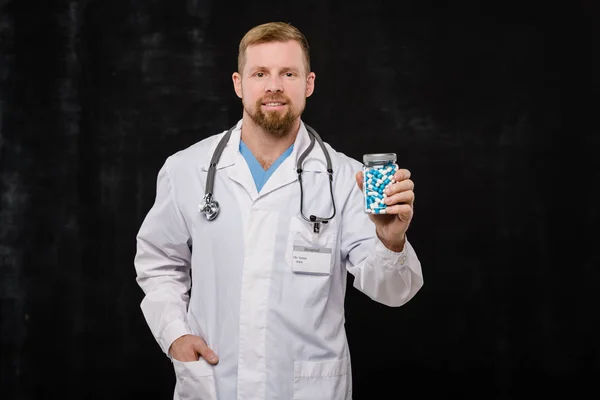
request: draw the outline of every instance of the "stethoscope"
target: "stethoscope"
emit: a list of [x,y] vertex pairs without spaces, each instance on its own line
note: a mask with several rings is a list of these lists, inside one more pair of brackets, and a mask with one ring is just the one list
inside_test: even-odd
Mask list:
[[[308,222],[313,223],[313,229],[315,233],[319,233],[321,223],[325,224],[335,216],[336,210],[333,193],[333,172],[331,160],[328,152],[319,134],[312,128],[304,123],[307,130],[310,134],[310,143],[308,147],[298,159],[296,171],[298,175],[298,181],[300,185],[300,212],[303,218]],[[320,217],[313,215],[307,218],[304,214],[303,210],[302,165],[305,159],[313,148],[316,140],[319,144],[326,158],[327,172],[329,176],[329,183],[333,212],[330,217]],[[218,215],[220,211],[219,203],[213,198],[214,180],[216,172],[216,167],[224,149],[228,142],[231,134],[237,125],[235,125],[227,131],[218,144],[212,156],[209,167],[206,184],[204,197],[198,208],[200,212],[204,213],[205,217],[208,221],[214,220]]]

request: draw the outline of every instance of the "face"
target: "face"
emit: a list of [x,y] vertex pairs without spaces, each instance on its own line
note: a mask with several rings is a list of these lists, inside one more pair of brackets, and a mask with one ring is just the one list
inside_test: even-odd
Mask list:
[[315,74],[306,70],[302,49],[299,43],[292,41],[286,42],[276,42],[259,44],[248,47],[246,51],[246,61],[242,71],[233,74],[234,89],[236,93],[242,100],[245,115],[266,132],[277,137],[282,137],[290,133],[298,121],[305,107],[306,99],[313,93]]

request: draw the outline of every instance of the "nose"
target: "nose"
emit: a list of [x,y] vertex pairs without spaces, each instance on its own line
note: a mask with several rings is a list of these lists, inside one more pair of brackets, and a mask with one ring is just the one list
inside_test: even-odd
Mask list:
[[269,78],[266,84],[265,88],[265,92],[272,92],[279,93],[283,92],[283,87],[282,80],[281,76],[280,76],[276,74],[272,74]]

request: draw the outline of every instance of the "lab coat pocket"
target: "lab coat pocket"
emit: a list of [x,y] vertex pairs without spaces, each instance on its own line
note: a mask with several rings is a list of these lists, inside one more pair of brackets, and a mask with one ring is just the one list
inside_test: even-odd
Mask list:
[[338,360],[332,360],[320,362],[296,361],[294,364],[294,400],[349,400],[352,398],[350,378],[348,375],[350,370],[349,365],[349,358],[343,358]]
[[286,258],[291,267],[292,272],[299,274],[324,275],[330,275],[337,256],[337,240],[338,236],[336,223],[332,220],[327,224],[321,224],[321,231],[318,233],[313,233],[312,224],[293,217],[290,222],[290,230],[287,248]]
[[187,362],[180,361],[172,358],[177,381],[176,390],[180,400],[216,400],[216,392],[212,365],[202,358],[197,361]]

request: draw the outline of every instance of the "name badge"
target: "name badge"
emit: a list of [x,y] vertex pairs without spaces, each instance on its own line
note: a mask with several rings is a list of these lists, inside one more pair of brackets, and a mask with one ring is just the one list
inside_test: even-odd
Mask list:
[[292,269],[294,272],[305,273],[329,275],[331,266],[332,248],[327,248],[311,247],[300,245],[294,245],[292,257]]

